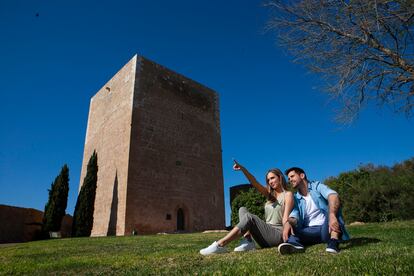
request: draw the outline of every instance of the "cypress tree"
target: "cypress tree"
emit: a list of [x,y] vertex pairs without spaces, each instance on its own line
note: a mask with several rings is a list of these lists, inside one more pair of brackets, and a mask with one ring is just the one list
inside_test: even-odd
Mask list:
[[50,231],[59,231],[61,226],[62,219],[65,215],[67,205],[69,186],[69,167],[65,164],[62,168],[60,174],[56,177],[49,190],[49,196],[48,201],[45,206],[42,229],[44,234]]
[[94,151],[88,163],[86,175],[84,179],[83,184],[79,193],[76,204],[74,213],[72,229],[72,236],[77,237],[85,237],[90,236],[93,224],[93,220],[94,206],[97,183],[97,174],[98,170],[97,159],[97,155],[96,151]]

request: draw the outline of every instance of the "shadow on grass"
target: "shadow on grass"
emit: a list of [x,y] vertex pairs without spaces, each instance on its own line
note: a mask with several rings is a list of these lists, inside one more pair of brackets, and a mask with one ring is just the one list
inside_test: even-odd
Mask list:
[[358,238],[352,238],[349,240],[341,243],[341,249],[347,249],[349,248],[363,246],[372,243],[377,243],[382,241],[380,239],[364,237],[360,237]]

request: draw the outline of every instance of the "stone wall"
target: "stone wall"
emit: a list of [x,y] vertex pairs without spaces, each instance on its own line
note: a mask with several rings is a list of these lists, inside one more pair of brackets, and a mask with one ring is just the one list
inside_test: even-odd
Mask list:
[[98,180],[92,236],[114,235],[130,235],[134,229],[139,233],[147,233],[185,231],[193,231],[224,228],[224,202],[218,96],[214,91],[142,57],[135,56],[91,99],[80,186],[86,173],[86,166],[94,149],[98,154]]
[[133,89],[135,80],[136,56],[131,61],[122,68],[109,82],[105,84],[91,100],[89,114],[80,182],[80,188],[86,173],[86,169],[89,159],[95,149],[97,151],[98,161],[98,180],[96,194],[94,220],[92,232],[92,236],[120,235],[124,234],[126,199],[126,192],[128,169],[128,164],[132,110]]
[[[209,229],[224,229],[224,202],[218,98],[215,92],[185,77],[141,57],[137,66],[137,83],[135,87],[128,183],[127,197],[126,233],[130,233],[135,228],[139,233],[172,232],[179,230],[188,231],[199,231]],[[182,228],[178,227],[178,211],[183,215],[184,224]]]
[[[4,205],[0,205],[0,243],[24,242],[36,240],[36,239],[40,238],[40,234],[43,216],[43,212],[32,208],[24,208]],[[61,231],[62,233],[62,237],[69,237],[71,233],[72,217],[67,215],[63,218]]]

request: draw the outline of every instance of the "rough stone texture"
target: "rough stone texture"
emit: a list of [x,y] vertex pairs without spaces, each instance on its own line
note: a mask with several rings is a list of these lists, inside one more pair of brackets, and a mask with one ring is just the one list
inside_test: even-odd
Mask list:
[[130,235],[134,230],[139,234],[182,231],[198,231],[224,228],[224,204],[218,98],[214,91],[142,57],[135,56],[92,98],[90,108],[81,178],[81,185],[86,172],[87,163],[94,149],[98,152],[98,180],[92,236],[119,235]]
[[[126,191],[127,183],[132,111],[132,103],[134,88],[136,64],[136,57],[134,57],[106,84],[91,99],[85,144],[80,186],[83,184],[83,180],[86,174],[86,170],[87,164],[94,150],[98,152],[98,180],[96,194],[95,205],[94,222],[92,232],[92,236],[105,236],[109,234],[123,234],[125,230]],[[109,226],[111,216],[117,223]]]
[[[4,205],[0,205],[0,243],[25,242],[34,240],[40,237],[40,234],[43,216],[43,212],[32,208],[24,208]],[[62,219],[61,234],[62,237],[69,237],[71,233],[72,217],[67,215]]]

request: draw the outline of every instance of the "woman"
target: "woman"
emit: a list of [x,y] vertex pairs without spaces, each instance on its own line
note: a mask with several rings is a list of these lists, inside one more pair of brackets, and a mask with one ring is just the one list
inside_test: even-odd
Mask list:
[[292,192],[287,191],[286,181],[282,172],[278,169],[272,169],[267,172],[266,177],[266,187],[262,186],[248,170],[235,161],[233,169],[237,171],[241,170],[251,184],[262,194],[268,199],[265,205],[265,222],[255,215],[249,213],[245,207],[239,208],[239,222],[226,236],[219,240],[214,242],[209,246],[200,250],[200,254],[207,255],[223,253],[227,252],[226,245],[231,241],[243,235],[244,237],[239,246],[234,249],[234,251],[246,251],[255,249],[255,244],[252,238],[262,247],[274,247],[287,240],[288,237],[283,236],[283,226],[288,220],[289,216],[294,204]]

